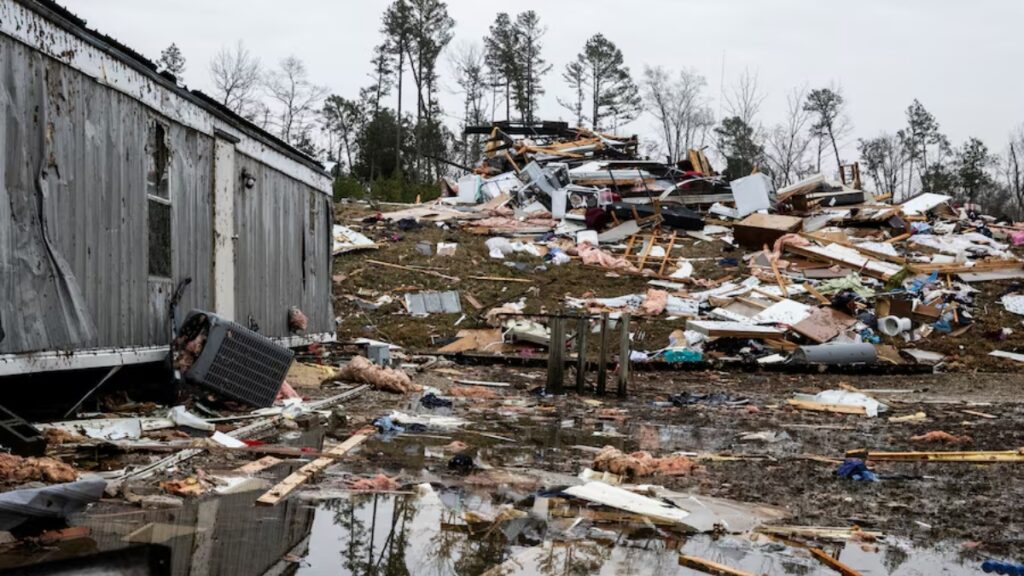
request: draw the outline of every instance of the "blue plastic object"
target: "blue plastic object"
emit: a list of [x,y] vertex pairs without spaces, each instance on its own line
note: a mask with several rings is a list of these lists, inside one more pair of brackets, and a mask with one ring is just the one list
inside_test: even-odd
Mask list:
[[701,352],[687,348],[671,348],[664,351],[663,355],[665,362],[675,363],[700,362],[703,357]]
[[994,573],[1002,575],[1014,575],[1024,573],[1024,566],[1009,563],[990,560],[988,560],[982,563],[982,571],[986,573]]

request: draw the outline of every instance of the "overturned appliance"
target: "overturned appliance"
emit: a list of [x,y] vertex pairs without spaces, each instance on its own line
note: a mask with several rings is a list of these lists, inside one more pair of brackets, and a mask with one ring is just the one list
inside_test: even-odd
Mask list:
[[174,346],[174,367],[183,371],[186,381],[207,388],[231,399],[258,407],[266,407],[272,405],[291,366],[294,353],[263,336],[240,325],[208,312],[194,310],[186,317]]

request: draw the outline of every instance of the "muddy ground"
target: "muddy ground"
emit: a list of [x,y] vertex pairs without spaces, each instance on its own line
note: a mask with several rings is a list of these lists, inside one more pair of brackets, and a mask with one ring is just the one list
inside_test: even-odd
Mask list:
[[[739,501],[780,506],[792,514],[786,524],[816,526],[857,526],[911,539],[923,547],[950,542],[968,554],[1020,555],[1024,550],[1021,528],[1023,487],[1017,463],[994,464],[878,462],[873,467],[884,479],[874,484],[840,479],[833,473],[847,450],[865,448],[875,451],[952,450],[1016,450],[1024,445],[1024,407],[1019,403],[1020,375],[978,375],[969,379],[960,374],[897,377],[712,373],[637,373],[628,399],[569,395],[551,398],[534,398],[527,391],[543,383],[544,371],[491,368],[460,369],[461,378],[503,380],[516,386],[496,399],[459,401],[452,412],[475,422],[465,430],[429,439],[415,435],[374,441],[352,463],[356,470],[371,472],[382,469],[409,481],[431,479],[458,485],[466,477],[448,470],[442,447],[455,439],[469,444],[480,459],[503,472],[475,472],[473,481],[491,489],[508,488],[508,470],[524,475],[522,493],[530,489],[529,478],[539,470],[575,475],[592,463],[593,452],[582,447],[616,446],[626,451],[647,450],[658,456],[679,451],[700,453],[701,471],[689,476],[646,477],[637,481]],[[813,392],[842,386],[891,390],[874,394],[891,408],[877,418],[793,410],[784,403],[795,391]],[[722,393],[750,399],[749,405],[662,407],[670,394],[686,393]],[[914,442],[911,437],[936,430],[971,438],[962,447]],[[373,394],[352,404],[352,411],[367,410],[366,419],[397,398]],[[739,434],[764,431],[784,433],[785,439],[773,443],[740,441]],[[451,376],[423,375],[417,380],[447,391]],[[925,421],[898,423],[887,418],[925,412]],[[515,441],[494,440],[479,433],[503,436]],[[985,413],[993,419],[967,414],[963,410]]]

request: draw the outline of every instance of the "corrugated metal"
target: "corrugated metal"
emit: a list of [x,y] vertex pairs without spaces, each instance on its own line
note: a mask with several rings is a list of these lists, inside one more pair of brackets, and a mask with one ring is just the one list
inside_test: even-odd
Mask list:
[[[55,253],[67,261],[72,275],[66,280],[77,285],[96,333],[93,339],[78,338],[62,324],[70,324],[61,308],[53,267],[46,264],[38,223],[31,220],[31,206],[24,202],[5,202],[0,223],[6,241],[0,241],[0,264],[4,269],[4,296],[0,309],[7,335],[0,345],[0,353],[91,347],[119,347],[167,343],[166,304],[174,282],[148,280],[146,215],[145,150],[147,128],[156,117],[147,107],[5,37],[0,37],[4,113],[0,119],[0,132],[5,134],[4,186],[9,195],[31,188],[38,165],[45,164],[47,233]],[[178,245],[173,250],[173,281],[190,275],[194,282],[185,296],[184,307],[209,305],[212,239],[209,194],[212,178],[212,138],[169,123],[172,235]],[[41,138],[44,146],[32,145]]]
[[[192,308],[213,308],[213,137],[163,118],[146,105],[0,33],[0,354],[159,345],[168,343],[167,304],[177,282],[186,277],[193,278],[181,305],[182,315]],[[309,318],[308,333],[333,332],[330,287],[330,199],[309,186],[250,157],[240,155],[236,175],[245,168],[259,180],[255,189],[237,192],[238,239],[236,317],[243,325],[251,313],[267,336],[287,336],[287,307],[299,306]],[[146,156],[147,131],[154,119],[167,126],[172,235],[172,278],[154,279],[148,276]]]
[[263,334],[276,337],[288,335],[287,314],[289,306],[297,306],[305,313],[309,321],[306,333],[334,332],[330,278],[330,200],[313,188],[239,153],[236,157],[236,171],[247,172],[256,179],[253,189],[246,189],[240,183],[236,189],[235,214],[236,232],[238,236],[236,266],[236,320],[244,325],[250,316],[258,323]]

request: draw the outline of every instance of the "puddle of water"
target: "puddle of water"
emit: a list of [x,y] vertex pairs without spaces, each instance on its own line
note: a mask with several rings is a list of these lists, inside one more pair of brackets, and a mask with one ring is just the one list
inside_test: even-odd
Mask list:
[[[756,574],[782,574],[829,576],[836,574],[802,551],[764,540],[756,543],[740,535],[715,540],[707,536],[631,539],[628,535],[611,533],[614,541],[545,541],[525,546],[522,542],[542,533],[528,531],[509,543],[500,533],[470,535],[462,528],[462,511],[494,512],[488,498],[455,491],[423,497],[382,495],[358,496],[319,505],[315,514],[309,552],[297,574],[304,576],[421,574],[435,576],[486,574],[490,576],[534,575],[566,576],[581,574],[622,575],[695,575],[700,573],[677,565],[679,553],[697,556]],[[954,548],[918,549],[903,542],[879,546],[877,551],[863,551],[857,543],[843,548],[838,558],[867,576],[977,575],[977,562],[960,562]]]
[[[232,576],[293,573],[302,576],[480,575],[497,576],[530,575],[695,575],[699,573],[678,565],[678,554],[685,553],[756,574],[835,575],[802,551],[762,539],[755,541],[746,536],[730,536],[715,540],[707,536],[685,537],[648,528],[606,524],[588,531],[586,524],[573,527],[574,518],[558,518],[546,522],[526,517],[509,522],[500,529],[470,531],[463,518],[467,512],[487,517],[499,512],[502,502],[490,493],[455,489],[421,494],[351,494],[343,498],[314,503],[304,498],[291,499],[275,507],[254,506],[258,491],[205,499],[176,510],[143,510],[121,507],[101,508],[72,522],[90,528],[89,537],[49,547],[0,556],[0,568],[120,549],[139,544],[155,544],[170,548],[171,574],[178,576],[201,574]],[[856,543],[842,548],[839,559],[867,576],[978,575],[978,561],[960,561],[955,546],[921,549],[900,541],[879,545],[876,551],[865,551]],[[297,562],[281,562],[291,554]]]

